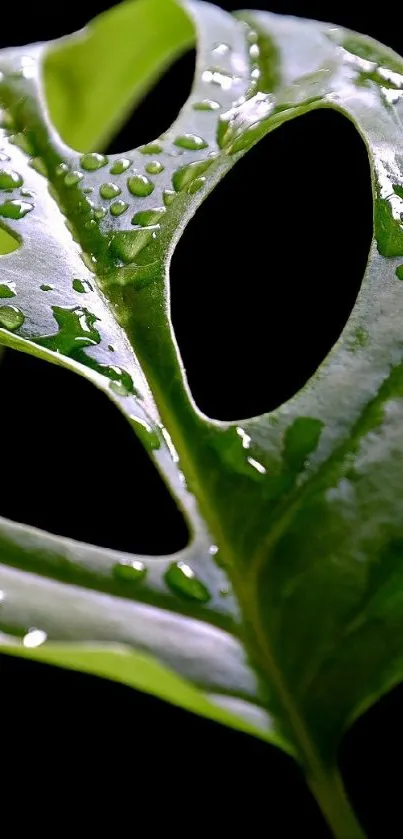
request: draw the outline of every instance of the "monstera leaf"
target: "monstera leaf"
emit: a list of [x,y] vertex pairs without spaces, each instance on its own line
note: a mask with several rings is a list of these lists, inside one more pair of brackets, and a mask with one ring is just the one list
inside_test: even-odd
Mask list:
[[[140,438],[185,515],[192,534],[189,546],[177,555],[149,559],[90,546],[1,519],[0,614],[3,650],[107,676],[275,743],[298,759],[336,837],[362,837],[338,777],[336,755],[342,733],[354,718],[403,677],[403,429],[403,379],[401,326],[403,313],[403,61],[391,51],[368,38],[328,25],[256,12],[233,17],[208,4],[193,2],[182,7],[169,0],[126,2],[69,39],[0,52],[0,96],[3,108],[0,141],[0,338],[5,345],[66,367],[87,378],[113,401]],[[375,228],[368,264],[355,308],[338,342],[304,389],[273,413],[234,423],[213,422],[199,412],[191,397],[170,321],[169,260],[186,224],[213,187],[259,139],[289,119],[321,107],[334,108],[352,121],[366,143],[372,168]],[[136,100],[196,37],[198,61],[192,92],[174,124],[154,142],[120,156],[103,156],[101,148]]]

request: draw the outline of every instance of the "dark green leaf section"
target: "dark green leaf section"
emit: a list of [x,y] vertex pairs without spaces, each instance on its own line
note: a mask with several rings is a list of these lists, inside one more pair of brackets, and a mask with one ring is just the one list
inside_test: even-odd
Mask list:
[[[328,25],[254,12],[234,19],[211,6],[191,2],[186,11],[170,2],[164,10],[171,24],[156,25],[153,59],[131,66],[123,88],[118,64],[110,70],[110,89],[103,105],[101,55],[105,37],[126,44],[130,20],[136,21],[136,44],[162,5],[155,0],[124,4],[97,22],[88,33],[49,48],[42,46],[2,53],[0,91],[4,112],[0,141],[5,192],[0,202],[1,228],[22,247],[0,257],[1,282],[6,300],[0,308],[2,342],[78,371],[107,393],[138,433],[188,519],[193,535],[191,546],[173,558],[128,557],[84,546],[3,521],[0,582],[4,595],[0,620],[8,638],[24,637],[16,651],[31,655],[37,640],[40,657],[118,678],[212,717],[256,732],[296,754],[337,837],[361,837],[335,771],[337,745],[348,722],[402,677],[403,609],[402,373],[403,259],[403,61],[370,39]],[[305,388],[272,414],[237,423],[217,424],[200,415],[191,401],[169,318],[169,259],[185,225],[217,182],[259,139],[287,120],[320,107],[335,108],[353,122],[367,145],[372,169],[375,229],[368,264],[357,303],[341,338]],[[144,147],[108,159],[100,153],[80,154],[65,147],[46,116],[40,70],[44,63],[51,110],[64,137],[76,97],[83,103],[83,123],[71,145],[92,149],[119,122],[128,102],[151,84],[159,67],[191,41],[190,12],[198,32],[198,64],[192,92],[173,127]],[[93,84],[96,118],[87,102]],[[353,182],[345,202],[356,200]],[[46,634],[29,636],[30,626]],[[62,89],[59,113],[54,104]],[[86,88],[86,60],[91,68]]]

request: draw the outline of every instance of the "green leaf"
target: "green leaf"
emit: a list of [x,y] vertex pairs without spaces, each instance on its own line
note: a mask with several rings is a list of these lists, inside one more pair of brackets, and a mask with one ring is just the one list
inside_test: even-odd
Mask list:
[[[289,751],[299,761],[336,837],[362,837],[337,775],[337,748],[344,730],[360,713],[403,677],[403,544],[402,437],[403,379],[401,325],[403,310],[403,137],[403,60],[371,39],[329,25],[255,12],[236,19],[207,4],[166,5],[167,22],[158,27],[158,0],[137,0],[109,13],[77,40],[0,53],[0,93],[5,115],[0,143],[7,191],[0,205],[1,229],[21,247],[0,257],[1,282],[14,295],[0,305],[1,342],[72,369],[105,392],[138,434],[187,518],[193,536],[189,547],[175,556],[151,559],[95,548],[1,519],[1,625],[7,650],[122,680],[194,711],[252,732]],[[307,386],[274,413],[235,423],[217,423],[200,414],[190,396],[170,320],[168,287],[170,258],[186,224],[215,185],[257,141],[284,122],[320,107],[334,108],[351,120],[365,141],[371,162],[375,211],[374,237],[360,295],[341,337]],[[149,145],[121,156],[81,155],[65,146],[49,120],[40,79],[43,65],[57,129],[74,144],[86,148],[108,136],[131,102],[152,83],[160,66],[190,42],[189,12],[198,31],[198,64],[192,92],[174,125]],[[133,45],[145,43],[144,27],[156,28],[151,60],[130,67],[130,79],[121,80],[122,67],[111,68],[105,102],[98,96],[109,70],[101,69],[110,20],[112,42],[126,45],[133,13]],[[85,111],[81,125],[72,124],[71,107],[79,98]]]
[[55,44],[55,48],[50,48],[45,57],[45,90],[50,114],[62,137],[73,148],[86,151],[103,148],[128,113],[172,62],[194,43],[194,29],[189,18],[173,0],[127,0],[97,18],[82,31]]

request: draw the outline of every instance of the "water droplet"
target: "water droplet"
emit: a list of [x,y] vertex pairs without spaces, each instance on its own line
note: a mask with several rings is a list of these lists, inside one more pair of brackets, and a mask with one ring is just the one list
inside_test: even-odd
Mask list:
[[138,212],[132,217],[131,222],[134,225],[139,225],[145,227],[152,225],[159,221],[159,220],[165,212],[165,207],[158,207],[153,209],[141,211]]
[[117,217],[121,215],[127,210],[129,205],[126,202],[122,200],[116,200],[118,201],[113,202],[110,207],[110,212],[112,216]]
[[100,220],[104,218],[107,213],[107,211],[105,208],[101,207],[94,210],[94,217],[98,220]]
[[139,582],[144,579],[147,573],[147,570],[144,564],[141,560],[132,560],[132,561],[117,563],[114,567],[113,572],[115,577],[119,580],[127,582]]
[[234,81],[236,80],[232,74],[217,68],[208,69],[202,72],[202,81],[206,83],[215,85],[219,86],[222,90],[226,91],[230,90]]
[[133,262],[143,250],[155,237],[159,229],[159,225],[150,226],[131,231],[119,231],[112,236],[110,243],[110,249],[113,254],[124,262],[128,264]]
[[193,194],[199,191],[204,186],[206,182],[206,178],[204,177],[198,177],[193,180],[190,184],[188,188],[188,192],[189,194]]
[[111,182],[109,182],[101,185],[99,190],[101,197],[107,200],[114,198],[121,193],[121,189],[115,184]]
[[12,287],[13,285],[15,289],[15,283],[9,284],[4,283],[0,283],[0,298],[11,298],[15,296],[15,292]]
[[91,285],[89,281],[76,278],[72,281],[72,286],[74,290],[80,293],[85,293],[90,292],[93,290]]
[[28,155],[32,156],[34,154],[34,150],[31,143],[29,138],[25,132],[19,132],[10,137],[10,142],[15,145]]
[[0,205],[0,216],[16,220],[20,220],[29,213],[33,209],[33,205],[27,202],[17,199],[12,199],[14,200],[7,201]]
[[25,318],[20,309],[14,306],[0,306],[0,326],[11,331],[15,330],[21,326],[24,322]]
[[205,148],[209,145],[204,139],[197,135],[189,133],[187,133],[177,137],[174,142],[176,146],[190,150],[200,150]]
[[0,169],[0,190],[6,190],[15,188],[20,186],[23,184],[23,180],[19,173],[13,170],[9,169]]
[[21,189],[20,191],[20,195],[24,197],[31,198],[33,198],[35,194],[33,191],[26,189]]
[[145,175],[137,174],[128,178],[127,185],[129,190],[132,195],[139,197],[145,197],[149,195],[154,191],[154,185]]
[[224,56],[226,55],[230,52],[230,48],[228,44],[224,43],[219,43],[214,46],[212,50],[212,54],[219,56]]
[[150,174],[155,175],[161,173],[164,169],[165,168],[161,162],[157,161],[150,161],[145,167],[146,172]]
[[396,267],[396,274],[399,280],[403,281],[403,265]]
[[259,474],[266,474],[266,469],[262,464],[251,457],[247,457],[247,461],[252,468],[256,470]]
[[169,190],[164,190],[163,195],[163,200],[166,207],[167,207],[172,203],[176,196],[176,195],[175,191],[171,190],[167,189]]
[[220,594],[222,597],[226,597],[230,595],[231,591],[231,590],[230,586],[222,586],[220,589]]
[[49,291],[53,290],[54,287],[52,285],[46,284],[41,284],[40,287],[41,290],[47,292],[45,291]]
[[215,555],[217,554],[219,549],[217,545],[213,544],[209,546],[209,554],[211,555]]
[[30,167],[34,169],[38,173],[47,178],[47,168],[45,163],[41,157],[36,156],[31,159],[29,163]]
[[109,170],[111,174],[118,175],[123,173],[129,168],[131,164],[131,160],[127,158],[121,158],[114,162]]
[[56,166],[55,172],[56,176],[60,176],[68,172],[68,168],[67,164],[62,162]]
[[23,645],[28,648],[34,648],[38,647],[44,643],[47,639],[47,633],[42,630],[34,628],[30,628],[28,632],[24,635],[23,640]]
[[194,572],[188,564],[182,561],[171,563],[165,574],[165,580],[170,589],[175,593],[190,599],[205,603],[210,600],[210,594],[207,588],[202,581],[198,579]]
[[113,345],[112,344],[108,344],[108,350],[112,352],[115,352],[115,349]]
[[78,184],[83,178],[83,174],[78,171],[74,170],[76,171],[69,172],[65,175],[64,180],[64,184],[69,187]]
[[196,161],[178,169],[173,175],[172,180],[174,188],[177,192],[189,187],[190,183],[204,173],[209,167],[213,161],[210,159],[202,161]]
[[106,165],[108,161],[104,155],[94,152],[90,152],[92,153],[87,153],[81,156],[80,160],[80,164],[83,169],[89,171],[93,171],[97,170]]
[[94,327],[95,322],[99,320],[94,314],[84,307],[64,308],[56,306],[52,306],[52,310],[56,321],[59,327],[59,331],[56,334],[45,336],[35,339],[38,344],[54,351],[66,355],[70,355],[80,348],[99,344],[100,340],[99,332]]
[[90,271],[95,274],[97,261],[94,256],[88,253],[83,251],[80,255],[82,260],[84,264],[88,269]]
[[152,155],[162,153],[163,150],[160,144],[156,142],[154,142],[146,144],[139,148],[140,153],[147,155],[149,154]]
[[216,110],[220,108],[220,103],[215,100],[209,99],[206,98],[193,104],[193,109],[199,111],[212,111]]

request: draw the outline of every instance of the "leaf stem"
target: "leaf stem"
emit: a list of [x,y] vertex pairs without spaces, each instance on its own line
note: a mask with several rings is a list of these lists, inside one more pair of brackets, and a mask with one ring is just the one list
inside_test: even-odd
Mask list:
[[336,770],[327,775],[315,776],[307,777],[308,783],[334,835],[335,839],[365,839],[365,834],[358,822],[349,801],[341,778],[339,772]]

